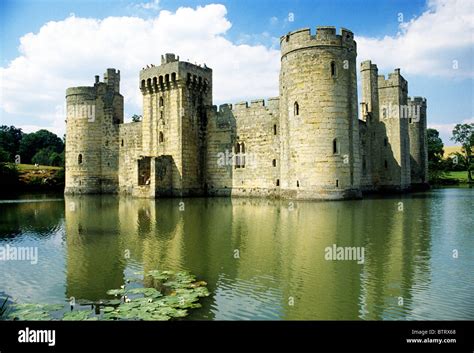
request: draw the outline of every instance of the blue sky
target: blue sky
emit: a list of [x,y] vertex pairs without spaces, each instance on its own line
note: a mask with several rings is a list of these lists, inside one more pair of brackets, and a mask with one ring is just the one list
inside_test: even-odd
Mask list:
[[94,75],[103,73],[108,66],[122,70],[122,92],[125,96],[126,117],[141,111],[140,95],[137,87],[138,71],[148,63],[159,63],[160,54],[171,51],[193,62],[205,62],[214,69],[214,99],[217,104],[278,95],[278,37],[297,28],[325,25],[348,28],[354,32],[358,45],[358,60],[370,59],[378,65],[380,74],[387,74],[398,67],[409,82],[409,95],[427,97],[429,107],[428,125],[439,129],[445,143],[450,146],[449,133],[455,123],[473,121],[473,29],[473,1],[442,0],[430,1],[328,1],[303,0],[175,1],[168,0],[154,1],[13,1],[3,0],[0,5],[0,90],[0,124],[21,126],[25,131],[47,128],[59,134],[64,132],[63,102],[65,89],[69,86],[92,84]]

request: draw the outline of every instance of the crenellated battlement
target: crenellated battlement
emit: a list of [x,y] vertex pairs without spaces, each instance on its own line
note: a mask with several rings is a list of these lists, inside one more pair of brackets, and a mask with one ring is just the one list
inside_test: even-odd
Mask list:
[[305,28],[290,32],[285,35],[280,37],[281,54],[282,58],[289,53],[296,50],[314,47],[332,46],[337,47],[346,48],[347,50],[356,52],[356,44],[353,33],[349,30],[341,27],[339,34],[336,34],[336,28],[331,26],[320,26],[316,28],[316,33],[312,36],[310,28]]
[[215,105],[212,107],[214,112],[218,113],[219,112],[237,111],[238,110],[259,108],[263,107],[267,109],[279,109],[279,103],[280,97],[272,97],[267,99],[256,99],[249,102],[245,101],[234,103],[236,104],[225,103],[218,106]]
[[426,106],[427,102],[427,101],[425,97],[416,96],[414,97],[408,97],[407,101],[409,105],[410,104],[416,104],[424,106]]
[[179,57],[174,54],[166,54],[162,56],[161,65],[157,66],[152,65],[145,68],[140,71],[140,89],[143,94],[156,92],[171,89],[181,85],[186,85],[195,90],[206,90],[212,85],[212,70],[206,66],[197,65],[187,62],[179,61]]
[[371,70],[378,71],[378,68],[376,64],[372,64],[371,60],[368,60],[361,62],[360,67],[360,71],[362,72],[367,70]]
[[112,90],[118,94],[120,90],[120,70],[116,70],[112,68],[108,68],[104,74],[104,82],[100,82],[100,76],[95,74],[95,81],[93,86],[87,86],[71,87],[66,89],[66,97],[74,95],[81,95],[88,99],[95,99],[99,91],[100,87]]
[[407,89],[407,82],[400,73],[400,68],[396,68],[393,73],[389,73],[387,78],[386,80],[385,75],[378,75],[378,88],[380,89],[392,87],[400,87],[405,90]]

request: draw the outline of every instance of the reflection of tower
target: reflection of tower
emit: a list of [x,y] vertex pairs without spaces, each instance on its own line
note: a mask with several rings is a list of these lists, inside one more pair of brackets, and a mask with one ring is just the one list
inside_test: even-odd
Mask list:
[[[284,319],[328,320],[341,319],[354,320],[358,318],[358,302],[360,294],[360,274],[364,267],[356,261],[330,261],[325,258],[325,248],[334,246],[363,246],[365,234],[357,231],[357,226],[360,221],[361,215],[360,207],[354,207],[353,200],[346,203],[309,203],[301,202],[295,203],[293,210],[282,206],[280,223],[282,229],[291,229],[291,232],[282,232],[281,237],[286,246],[281,254],[281,270],[282,285],[285,289],[282,298],[285,310]],[[288,301],[290,297],[294,300],[294,306],[289,305]]]
[[311,35],[310,29],[302,29],[281,37],[280,110],[281,150],[281,187],[282,195],[299,198],[319,198],[336,199],[348,197],[360,196],[360,173],[356,67],[356,45],[351,32],[343,28],[338,36],[334,27],[318,27],[315,35]]
[[400,204],[392,200],[375,200],[365,203],[364,212],[367,215],[379,214],[377,218],[365,216],[363,220],[365,228],[382,229],[387,230],[379,235],[368,231],[367,248],[367,260],[361,277],[362,301],[365,307],[360,318],[373,320],[392,319],[398,319],[409,316],[412,305],[413,292],[415,285],[424,286],[430,279],[430,216],[427,212],[429,206],[425,205],[429,199],[421,198],[413,198],[403,202],[404,211],[400,211]]
[[158,201],[146,199],[135,199],[121,198],[119,201],[119,212],[121,221],[120,226],[120,233],[123,235],[122,242],[124,248],[130,249],[131,260],[136,261],[143,264],[143,268],[145,272],[151,270],[176,270],[182,268],[183,256],[183,241],[184,236],[183,227],[182,214],[177,206],[177,200],[173,199],[165,199]]
[[120,240],[117,226],[119,222],[117,210],[117,199],[89,196],[75,197],[65,196],[65,219],[67,250],[67,279],[66,296],[78,299],[98,300],[105,297],[107,290],[117,288],[123,284],[123,274],[125,257],[120,245]]
[[95,86],[87,87],[76,87],[68,88],[66,92],[67,110],[67,123],[65,161],[66,165],[65,194],[112,193],[117,191],[118,185],[118,125],[123,122],[123,97],[119,92],[120,72],[113,69],[107,69],[104,78],[104,82],[99,82],[99,76],[96,76]]

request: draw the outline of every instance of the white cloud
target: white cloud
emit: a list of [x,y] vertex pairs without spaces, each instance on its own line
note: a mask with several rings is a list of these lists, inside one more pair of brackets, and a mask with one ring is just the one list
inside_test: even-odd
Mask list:
[[[0,109],[2,124],[30,127],[45,127],[62,135],[65,127],[63,113],[58,107],[63,107],[65,90],[68,86],[93,85],[94,75],[101,74],[110,66],[121,70],[121,89],[125,99],[126,111],[130,114],[141,112],[141,96],[138,87],[138,71],[149,63],[159,64],[161,55],[167,52],[176,53],[182,59],[205,64],[213,69],[214,102],[218,103],[239,101],[243,99],[264,98],[278,95],[279,54],[278,39],[265,32],[242,37],[236,43],[226,39],[226,33],[231,27],[225,6],[213,4],[203,7],[189,8],[180,8],[175,12],[162,10],[151,18],[129,17],[109,17],[101,20],[71,16],[61,21],[52,21],[44,24],[37,33],[29,33],[20,38],[19,56],[0,69]],[[457,0],[437,0],[429,3],[427,11],[418,17],[402,25],[398,36],[378,38],[358,37],[358,60],[370,59],[378,65],[381,73],[391,72],[395,67],[400,67],[403,73],[449,77],[474,77],[472,57],[474,21],[472,2]],[[150,10],[159,7],[159,1],[139,3],[147,5]],[[458,61],[458,70],[453,69],[453,59]],[[279,20],[285,24],[290,20],[290,16]],[[239,44],[243,41],[254,44]]]
[[359,61],[370,60],[378,65],[379,69],[390,72],[395,68],[401,68],[403,73],[445,77],[474,77],[473,49],[474,43],[474,6],[472,0],[433,0],[428,2],[428,10],[418,17],[400,25],[400,32],[395,36],[386,36],[382,38],[372,38],[356,36],[356,40],[358,44],[358,57]]
[[42,126],[60,132],[64,131],[64,115],[60,109],[64,103],[65,88],[73,86],[92,85],[96,74],[102,74],[106,68],[112,67],[121,70],[121,91],[125,98],[126,111],[132,114],[141,112],[141,94],[138,88],[139,70],[148,64],[159,64],[162,54],[169,52],[178,54],[182,60],[206,64],[213,69],[214,101],[218,103],[231,102],[242,99],[263,98],[278,95],[279,51],[260,45],[236,44],[226,39],[225,35],[232,25],[226,17],[227,11],[223,5],[210,4],[204,7],[190,8],[180,8],[175,12],[162,10],[156,17],[145,19],[137,17],[109,17],[102,20],[71,16],[61,21],[52,21],[43,25],[38,33],[29,33],[20,38],[20,55],[0,70],[0,108],[5,112],[2,123],[20,125],[16,117],[29,117],[23,126]]
[[155,10],[155,11],[160,9],[160,0],[153,0],[153,1],[142,3],[137,4],[136,7],[137,7],[148,10]]
[[[428,123],[428,128],[432,128],[437,130],[440,134],[440,136],[446,146],[458,145],[460,145],[449,139],[452,137],[452,132],[454,128],[457,123],[441,124],[434,124]],[[474,123],[474,117],[471,117],[473,118],[463,120],[459,123],[464,124]]]

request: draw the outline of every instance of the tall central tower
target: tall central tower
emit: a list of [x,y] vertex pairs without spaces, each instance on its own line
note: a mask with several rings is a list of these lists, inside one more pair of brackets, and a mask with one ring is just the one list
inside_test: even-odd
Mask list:
[[[212,69],[180,61],[178,57],[173,54],[165,54],[162,58],[161,65],[149,67],[140,71],[140,88],[143,95],[142,148],[142,158],[138,162],[138,179],[144,174],[146,180],[150,174],[151,196],[158,196],[163,192],[174,196],[195,195],[204,193],[204,174],[206,142],[207,112],[212,107]],[[148,182],[144,181],[144,187]]]
[[343,29],[337,35],[334,27],[318,27],[314,36],[308,28],[295,31],[281,37],[280,106],[281,150],[281,195],[289,198],[308,199],[336,199],[360,197],[360,173],[358,115],[356,69],[356,44],[350,31]]

